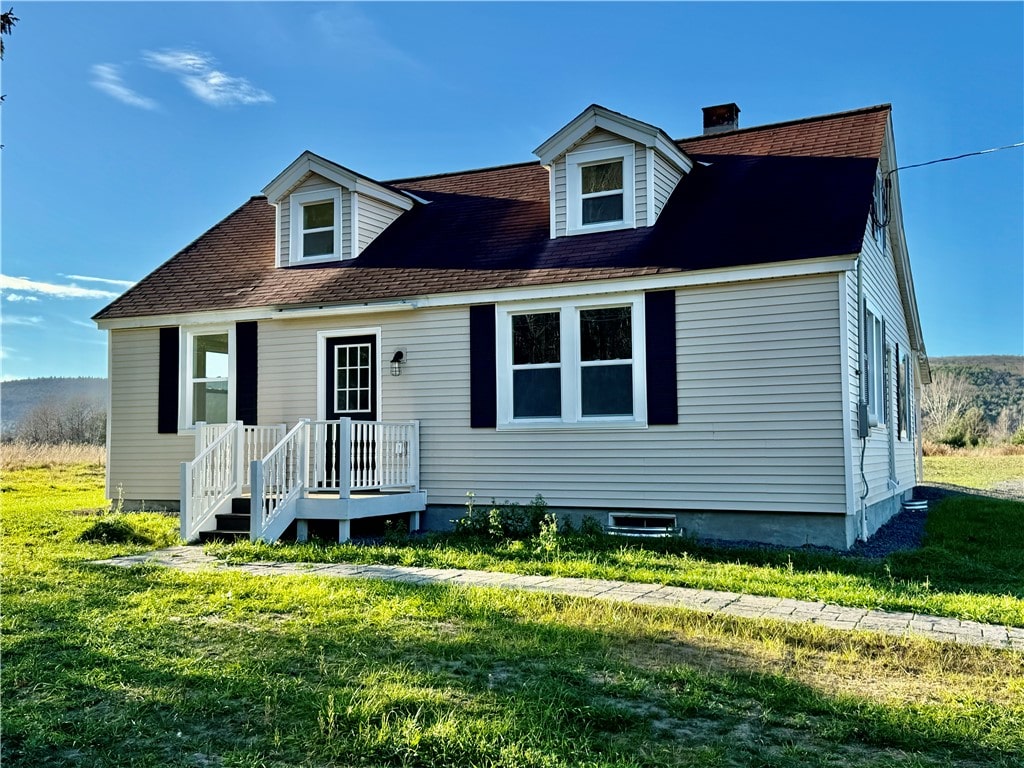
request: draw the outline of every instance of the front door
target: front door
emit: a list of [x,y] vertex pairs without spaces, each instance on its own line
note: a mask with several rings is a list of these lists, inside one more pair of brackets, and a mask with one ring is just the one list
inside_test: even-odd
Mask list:
[[[378,417],[377,391],[379,374],[376,335],[371,335],[326,338],[325,354],[326,386],[325,418],[329,421],[347,417],[355,421],[376,421]],[[358,476],[374,472],[376,446],[359,444],[358,434],[352,434],[351,458],[354,463],[352,470]],[[325,461],[328,478],[348,469],[347,457],[339,456],[339,449],[333,431],[329,431]]]

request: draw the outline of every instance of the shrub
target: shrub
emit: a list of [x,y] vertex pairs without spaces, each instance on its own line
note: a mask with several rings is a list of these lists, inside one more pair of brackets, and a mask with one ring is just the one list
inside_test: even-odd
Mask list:
[[126,515],[115,515],[101,519],[91,525],[79,535],[78,541],[106,544],[126,544],[150,545],[154,543],[152,537],[138,531]]
[[457,533],[496,541],[507,540],[526,540],[541,533],[541,525],[548,513],[546,500],[539,494],[526,506],[508,500],[499,505],[494,499],[486,510],[475,503],[475,493],[468,492],[466,506],[467,512],[464,517],[453,521]]

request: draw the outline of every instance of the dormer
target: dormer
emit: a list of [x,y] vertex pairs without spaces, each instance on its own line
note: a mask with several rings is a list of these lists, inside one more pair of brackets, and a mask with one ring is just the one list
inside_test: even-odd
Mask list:
[[551,237],[653,226],[679,180],[693,168],[693,162],[660,128],[592,104],[534,151],[550,174]]
[[355,258],[390,224],[414,205],[414,199],[405,193],[388,187],[306,150],[262,191],[276,208],[276,266],[290,266],[343,261]]

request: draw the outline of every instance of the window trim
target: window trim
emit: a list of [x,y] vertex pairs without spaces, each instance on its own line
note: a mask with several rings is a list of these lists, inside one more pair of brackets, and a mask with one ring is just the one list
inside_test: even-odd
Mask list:
[[872,427],[884,427],[886,423],[885,390],[885,325],[884,318],[875,306],[865,298],[865,322],[864,355],[863,364],[866,368],[866,399],[868,414],[868,424]]
[[[497,369],[497,430],[555,430],[634,429],[647,427],[646,341],[644,294],[619,297],[610,296],[498,305],[496,309],[495,334]],[[580,337],[580,314],[582,310],[613,308],[626,307],[631,308],[632,350],[633,413],[629,416],[582,416],[582,367]],[[560,324],[561,418],[513,419],[512,317],[517,315],[559,311]]]
[[[623,144],[608,147],[571,152],[566,155],[566,234],[571,235],[634,228],[636,215],[635,204],[635,146],[631,144]],[[582,192],[582,167],[601,164],[615,160],[621,160],[623,168],[623,220],[585,225],[582,222],[582,208],[584,196]]]
[[[290,242],[288,263],[293,264],[305,264],[341,260],[343,256],[342,249],[342,222],[341,187],[327,190],[314,190],[303,192],[296,192],[290,195],[289,201],[290,209]],[[303,207],[320,203],[332,202],[334,206],[333,253],[307,257],[303,253],[305,230],[303,226]],[[324,231],[324,227],[317,231]]]
[[181,373],[179,388],[179,411],[180,417],[179,432],[195,432],[195,422],[193,414],[193,363],[194,341],[195,337],[226,334],[228,338],[228,384],[227,423],[235,422],[236,410],[237,363],[237,348],[234,324],[220,325],[182,327],[180,344],[181,358],[179,369]]

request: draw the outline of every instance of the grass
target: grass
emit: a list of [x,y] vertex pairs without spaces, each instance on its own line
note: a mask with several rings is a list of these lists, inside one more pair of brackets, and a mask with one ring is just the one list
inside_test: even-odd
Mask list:
[[956,485],[968,488],[987,490],[1007,481],[1015,480],[1024,482],[1024,455],[987,455],[971,453],[924,457],[924,477],[927,482]]
[[91,565],[88,561],[174,541],[176,520],[151,514],[116,516],[134,535],[117,542],[96,534],[98,524],[107,521],[96,467],[5,472],[3,495],[2,758],[4,766],[271,766],[740,766],[1015,766],[1024,758],[1024,666],[1018,653],[916,640],[519,592],[327,579],[313,576],[263,578],[237,572],[186,573],[152,567],[121,569]]
[[448,534],[433,534],[394,544],[252,544],[248,542],[207,545],[208,552],[232,562],[263,560],[376,563],[473,569],[657,583],[827,602],[857,607],[916,612],[1024,627],[1024,503],[971,497],[948,499],[931,510],[924,547],[914,551],[895,553],[881,560],[807,550],[720,549],[683,539],[628,540],[610,536],[562,536],[555,553],[523,541],[491,541]]
[[52,468],[79,465],[104,466],[106,457],[105,446],[69,443],[55,445],[19,442],[2,442],[0,446],[0,468],[6,471],[31,468]]

